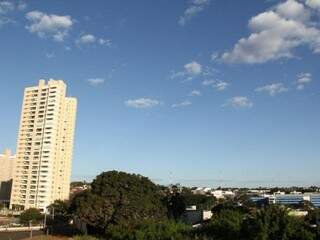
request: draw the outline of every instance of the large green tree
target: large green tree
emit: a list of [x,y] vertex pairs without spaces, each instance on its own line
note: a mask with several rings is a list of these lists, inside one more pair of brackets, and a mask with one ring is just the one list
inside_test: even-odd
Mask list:
[[125,173],[123,172],[112,171],[108,172],[105,172],[97,176],[95,180],[93,181],[91,190],[83,192],[74,198],[72,203],[71,208],[76,215],[85,222],[97,229],[104,232],[109,225],[118,225],[130,227],[147,220],[152,221],[158,221],[166,218],[166,208],[162,203],[159,188],[147,178],[139,175]]
[[56,200],[55,199],[54,203],[50,204],[47,208],[49,210],[50,214],[60,215],[64,216],[68,214],[69,207],[69,203],[68,201]]
[[43,218],[43,216],[39,210],[35,208],[30,208],[21,213],[21,215],[19,217],[20,223],[27,225],[28,224],[31,222],[32,224],[36,224],[41,222]]

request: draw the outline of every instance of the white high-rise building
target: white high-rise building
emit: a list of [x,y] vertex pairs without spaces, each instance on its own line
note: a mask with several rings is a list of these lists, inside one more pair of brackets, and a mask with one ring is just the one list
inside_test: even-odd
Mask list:
[[17,146],[16,163],[14,168],[13,181],[10,203],[10,208],[20,208],[24,209],[33,208],[37,208],[44,211],[46,207],[56,200],[65,200],[69,198],[71,172],[71,168],[76,115],[77,99],[66,97],[66,84],[61,80],[49,80],[47,84],[44,80],[40,80],[38,86],[25,88],[21,116]]

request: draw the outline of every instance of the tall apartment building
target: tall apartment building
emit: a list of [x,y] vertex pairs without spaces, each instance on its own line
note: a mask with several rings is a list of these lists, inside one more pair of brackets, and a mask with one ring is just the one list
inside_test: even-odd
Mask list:
[[77,103],[77,99],[66,97],[66,84],[61,80],[54,80],[50,79],[46,85],[45,80],[40,80],[38,86],[30,87],[25,89],[18,136],[16,162],[14,170],[13,181],[10,203],[10,208],[23,208],[21,209],[36,208],[45,211],[45,208],[56,200],[65,200],[69,198],[73,145]]
[[0,154],[0,202],[7,203],[9,203],[11,191],[12,183],[12,176],[15,159],[15,156],[13,156],[10,150],[6,149],[3,154]]

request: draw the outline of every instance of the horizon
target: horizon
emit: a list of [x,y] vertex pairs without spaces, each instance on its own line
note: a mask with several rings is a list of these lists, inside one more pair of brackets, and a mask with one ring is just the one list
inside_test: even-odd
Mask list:
[[320,94],[320,3],[305,0],[265,1],[246,0],[241,2],[206,0],[175,1],[167,0],[151,2],[146,0],[133,1],[97,0],[88,5],[85,0],[77,2],[77,8],[70,2],[53,3],[47,0],[39,2],[1,0],[0,4],[1,60],[0,77],[3,91],[0,97],[2,110],[0,140],[0,152],[7,148],[15,153],[24,88],[37,85],[39,79],[63,79],[67,85],[67,96],[77,97],[78,103],[72,173],[72,180],[91,180],[104,171],[115,170],[144,175],[155,182],[164,185],[180,183],[185,186],[230,187],[319,186],[320,150],[320,114],[319,110]]

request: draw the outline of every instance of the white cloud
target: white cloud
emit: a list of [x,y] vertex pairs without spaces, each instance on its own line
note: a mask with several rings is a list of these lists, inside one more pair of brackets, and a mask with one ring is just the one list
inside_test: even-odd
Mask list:
[[188,100],[185,100],[185,101],[178,103],[172,105],[173,108],[182,107],[184,107],[192,105],[192,102]]
[[208,80],[204,80],[202,83],[203,86],[210,86],[217,90],[218,91],[222,91],[227,89],[230,84],[227,82],[219,80],[215,80],[209,79]]
[[241,96],[235,96],[237,97],[233,97],[227,100],[225,104],[223,105],[224,107],[229,106],[239,108],[250,108],[254,105],[253,104],[247,97]]
[[94,35],[90,34],[86,34],[82,36],[78,39],[76,41],[77,44],[88,44],[95,43],[96,41],[96,37]]
[[310,19],[311,9],[306,6],[302,3],[295,0],[288,0],[277,5],[273,10],[269,10],[254,17],[249,21],[249,28],[252,33],[248,38],[242,38],[237,42],[232,50],[223,54],[222,58],[225,62],[240,63],[247,63],[251,64],[256,63],[261,63],[282,58],[290,58],[294,56],[293,50],[300,46],[307,46],[311,48],[314,53],[320,53],[320,30],[314,26]]
[[161,102],[157,100],[148,98],[139,98],[137,99],[130,99],[126,101],[125,100],[125,105],[128,107],[136,108],[140,109],[147,108],[151,108],[157,106],[161,104]]
[[197,90],[194,90],[188,95],[193,97],[197,96],[201,96],[201,92]]
[[98,41],[98,42],[100,45],[111,46],[112,43],[110,39],[106,39],[100,38]]
[[212,86],[219,91],[222,91],[226,89],[229,85],[230,84],[224,81],[219,81],[214,85]]
[[83,35],[75,41],[78,46],[83,45],[93,44],[96,43],[103,46],[110,46],[111,44],[111,40],[108,39],[98,38],[94,35],[92,34],[87,34]]
[[197,75],[201,74],[202,70],[202,68],[201,64],[198,63],[194,61],[184,65],[185,70],[188,75]]
[[315,9],[320,10],[320,1],[318,0],[307,0],[306,3],[309,7]]
[[289,91],[288,90],[288,88],[287,88],[282,84],[284,83],[272,83],[274,84],[267,85],[260,87],[256,88],[255,91],[258,92],[266,92],[270,95],[273,96],[277,94],[278,94]]
[[278,5],[275,10],[279,15],[287,19],[291,19],[301,21],[308,21],[311,15],[310,11],[306,8],[305,8],[303,4],[298,2],[295,0],[287,0],[287,1],[283,3]]
[[189,5],[182,16],[180,17],[178,22],[179,24],[179,25],[183,26],[194,17],[205,9],[205,8],[208,4],[209,6],[210,0],[191,0]]
[[183,71],[175,72],[170,76],[171,79],[180,78],[186,77],[187,80],[192,80],[193,78],[202,74],[202,65],[195,61],[193,61],[184,65],[184,69]]
[[206,79],[208,80],[204,80],[202,83],[203,86],[212,86],[216,81],[217,80]]
[[304,89],[306,84],[309,84],[312,80],[312,74],[308,73],[302,73],[298,75],[298,78],[296,82],[297,86],[298,91],[299,90],[303,90]]
[[51,38],[55,41],[62,42],[68,34],[74,23],[71,17],[67,15],[63,16],[51,14],[49,15],[43,12],[39,11],[31,11],[26,14],[26,17],[30,24],[26,26],[30,33],[36,33],[39,37],[44,38]]
[[91,78],[86,81],[90,84],[89,85],[93,86],[97,86],[101,85],[105,83],[105,79],[103,78]]

